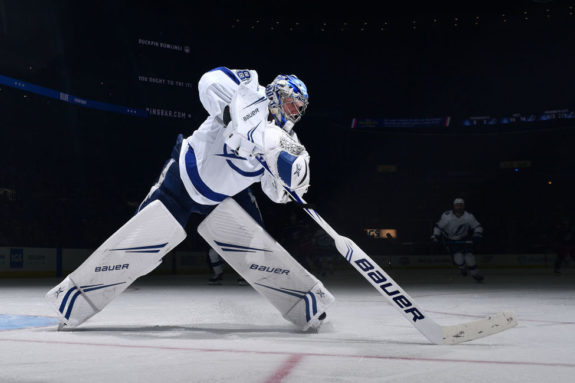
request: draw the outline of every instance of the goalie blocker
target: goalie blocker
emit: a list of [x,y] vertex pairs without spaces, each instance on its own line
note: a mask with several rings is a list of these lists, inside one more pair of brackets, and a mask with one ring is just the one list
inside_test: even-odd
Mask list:
[[334,302],[334,297],[319,280],[304,268],[250,216],[232,199],[228,198],[209,214],[198,227],[198,232],[225,260],[237,272],[257,291],[279,310],[283,317],[303,330],[316,329],[322,324],[327,307]]

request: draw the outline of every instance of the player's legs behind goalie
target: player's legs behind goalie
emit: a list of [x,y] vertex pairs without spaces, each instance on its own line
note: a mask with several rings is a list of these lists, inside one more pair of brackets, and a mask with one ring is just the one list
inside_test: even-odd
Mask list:
[[[80,266],[46,294],[46,299],[56,311],[63,327],[74,327],[78,326],[100,311],[138,278],[151,272],[161,263],[163,257],[185,239],[186,233],[184,229],[191,214],[196,213],[207,216],[216,206],[199,205],[189,197],[180,178],[178,160],[182,137],[180,135],[175,147],[158,180],[134,216],[108,239]],[[293,307],[306,305],[310,298],[307,294],[301,294],[298,299],[301,303],[290,301],[274,302],[271,295],[265,296],[281,313],[285,318],[304,330],[320,327],[326,307],[333,302],[333,296],[323,288],[326,297],[314,302],[314,316],[304,310],[295,310]],[[315,278],[302,268],[292,272],[289,276],[290,286],[297,285],[299,280],[305,281],[304,285],[309,287],[309,280]],[[272,283],[282,283],[282,280],[272,280]],[[301,287],[304,293],[312,291]],[[314,286],[322,286],[318,280]],[[285,286],[271,286],[280,289]],[[274,261],[273,257],[269,257],[270,262]]]

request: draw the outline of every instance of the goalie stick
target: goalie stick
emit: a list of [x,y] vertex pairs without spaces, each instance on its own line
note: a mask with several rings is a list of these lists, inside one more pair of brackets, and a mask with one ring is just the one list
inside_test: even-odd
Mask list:
[[[495,334],[518,325],[513,312],[502,312],[475,321],[454,325],[441,326],[428,316],[423,310],[387,273],[350,239],[339,234],[312,208],[300,197],[287,187],[283,186],[293,200],[300,204],[304,210],[334,241],[338,252],[393,306],[418,330],[431,342],[435,344],[458,344]],[[254,155],[265,169],[274,177],[262,155]]]

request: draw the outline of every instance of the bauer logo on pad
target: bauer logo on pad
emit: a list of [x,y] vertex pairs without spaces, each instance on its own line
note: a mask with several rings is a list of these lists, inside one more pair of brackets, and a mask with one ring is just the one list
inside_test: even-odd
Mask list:
[[252,270],[264,271],[266,272],[280,274],[289,274],[290,271],[286,269],[279,268],[262,265],[255,264],[251,264],[249,268]]

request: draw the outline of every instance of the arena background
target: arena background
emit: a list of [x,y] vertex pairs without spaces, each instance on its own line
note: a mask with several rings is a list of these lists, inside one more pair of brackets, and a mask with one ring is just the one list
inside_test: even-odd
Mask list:
[[[253,12],[216,1],[204,6],[126,2],[84,5],[69,1],[0,1],[0,273],[5,276],[61,274],[75,266],[129,218],[156,179],[178,134],[190,135],[206,117],[197,95],[197,82],[203,73],[217,66],[258,70],[261,85],[270,82],[277,73],[295,73],[308,84],[311,106],[296,130],[311,154],[312,186],[306,197],[331,225],[387,264],[433,266],[432,256],[443,254],[428,241],[434,223],[456,197],[463,197],[485,229],[485,240],[478,250],[480,266],[501,255],[498,267],[552,267],[554,226],[562,215],[573,218],[575,115],[574,95],[575,19],[572,2],[525,1],[502,7],[470,2],[465,9],[434,6],[387,5],[382,11],[358,7],[353,13],[326,7],[323,2],[287,11],[278,5]],[[159,272],[208,272],[204,257],[207,246],[196,233],[183,242]],[[318,228],[293,205],[274,205],[254,186],[268,231],[288,248],[284,233],[292,215],[308,224],[312,232]],[[381,229],[395,229],[396,238],[380,238]],[[184,263],[176,254],[193,254]],[[438,263],[449,268],[449,261],[440,257]]]

